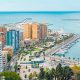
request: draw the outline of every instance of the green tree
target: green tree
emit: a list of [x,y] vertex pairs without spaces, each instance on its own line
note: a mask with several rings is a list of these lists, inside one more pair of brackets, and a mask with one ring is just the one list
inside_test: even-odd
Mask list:
[[59,64],[56,68],[56,72],[57,80],[61,80],[62,79],[63,69],[61,64]]
[[48,68],[46,68],[45,75],[45,79],[48,80],[53,80],[54,76],[53,77],[52,68],[51,70]]
[[56,80],[56,74],[57,76],[56,71],[53,67],[50,71],[51,74],[54,79]]
[[46,68],[45,72],[47,72],[51,69],[48,68]]
[[37,74],[34,70],[33,75],[33,77],[37,77]]
[[50,72],[46,72],[45,75],[45,79],[48,80],[52,80],[52,75],[51,77]]
[[15,71],[16,72],[18,68],[17,61],[14,67]]
[[40,68],[40,72],[38,76],[38,77],[40,80],[44,79],[45,75],[45,73],[44,68]]
[[63,73],[62,80],[68,80],[73,76],[73,72],[71,68],[67,66],[66,66],[64,67],[63,68]]
[[25,78],[27,78],[27,74],[25,74]]
[[31,72],[28,77],[29,79],[30,80],[34,77],[33,76]]
[[26,68],[27,70],[27,65]]
[[15,72],[2,72],[1,74],[0,72],[0,76],[4,76],[5,78],[5,80],[21,80],[20,76]]
[[11,56],[10,54],[7,54],[7,58],[8,62],[10,61],[12,57]]
[[43,67],[42,69],[41,67],[40,72],[37,77],[38,77],[39,80],[70,80],[71,78],[74,74],[72,70],[69,66],[62,67],[62,65],[60,64],[58,65],[57,65],[56,69],[52,68],[51,70],[48,68],[45,69],[45,71]]

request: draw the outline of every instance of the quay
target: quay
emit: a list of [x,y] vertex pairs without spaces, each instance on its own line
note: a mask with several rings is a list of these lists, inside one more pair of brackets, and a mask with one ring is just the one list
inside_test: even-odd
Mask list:
[[53,48],[47,50],[46,52],[46,56],[52,55],[58,51],[59,49],[67,47],[68,45],[78,40],[79,38],[80,40],[80,35],[78,34],[77,34],[72,37],[64,41],[59,44],[58,43],[55,47],[51,47]]

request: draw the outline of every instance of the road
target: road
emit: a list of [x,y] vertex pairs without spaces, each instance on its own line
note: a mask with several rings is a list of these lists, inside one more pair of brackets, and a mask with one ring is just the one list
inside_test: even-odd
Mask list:
[[16,63],[16,62],[18,59],[18,54],[17,54],[13,56],[10,62],[8,62],[8,66],[10,69],[10,71],[15,71],[14,67]]

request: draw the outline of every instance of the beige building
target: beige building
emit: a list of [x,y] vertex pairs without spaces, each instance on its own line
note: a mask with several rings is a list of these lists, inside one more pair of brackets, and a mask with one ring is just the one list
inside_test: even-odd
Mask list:
[[41,28],[39,24],[37,23],[33,23],[32,26],[32,40],[37,40],[41,39]]
[[47,37],[47,26],[44,24],[39,25],[41,26],[41,39],[43,39]]
[[2,51],[2,56],[3,66],[6,66],[7,64],[7,56],[8,52],[6,51]]
[[24,47],[24,41],[22,39],[20,42],[20,47]]
[[0,27],[0,42],[2,42],[2,46],[3,48],[6,44],[6,37],[7,29],[3,27]]
[[26,23],[25,25],[24,23],[24,40],[31,39],[31,24],[30,23]]
[[31,23],[26,23],[24,26],[24,40],[30,40],[28,39],[36,40],[45,39],[43,38],[47,37],[47,26],[44,24],[35,23],[29,24]]
[[13,56],[13,47],[9,46],[7,46],[3,48],[3,51],[7,51],[8,53],[6,54],[11,54],[9,55]]

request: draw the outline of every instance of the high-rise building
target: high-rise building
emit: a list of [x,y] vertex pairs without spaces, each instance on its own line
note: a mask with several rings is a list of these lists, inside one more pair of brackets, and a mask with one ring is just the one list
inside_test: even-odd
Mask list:
[[26,23],[25,25],[24,23],[24,40],[31,39],[31,24],[30,23]]
[[20,35],[18,30],[12,30],[14,29],[7,31],[7,45],[9,46],[13,46],[14,51],[16,51],[20,49]]
[[23,41],[24,39],[23,31],[20,31],[20,41]]
[[28,23],[24,25],[24,40],[30,39],[34,40],[38,40],[43,39],[46,37],[47,37],[47,26],[45,24],[33,23],[32,24]]
[[3,70],[3,63],[2,52],[2,42],[0,42],[0,72],[4,71]]
[[32,38],[33,40],[37,40],[41,39],[41,28],[39,24],[37,23],[33,23],[32,26]]
[[0,42],[2,42],[2,46],[3,48],[5,44],[6,46],[6,37],[7,29],[3,27],[0,27]]
[[41,39],[43,39],[47,37],[47,26],[44,24],[40,24],[41,28]]

